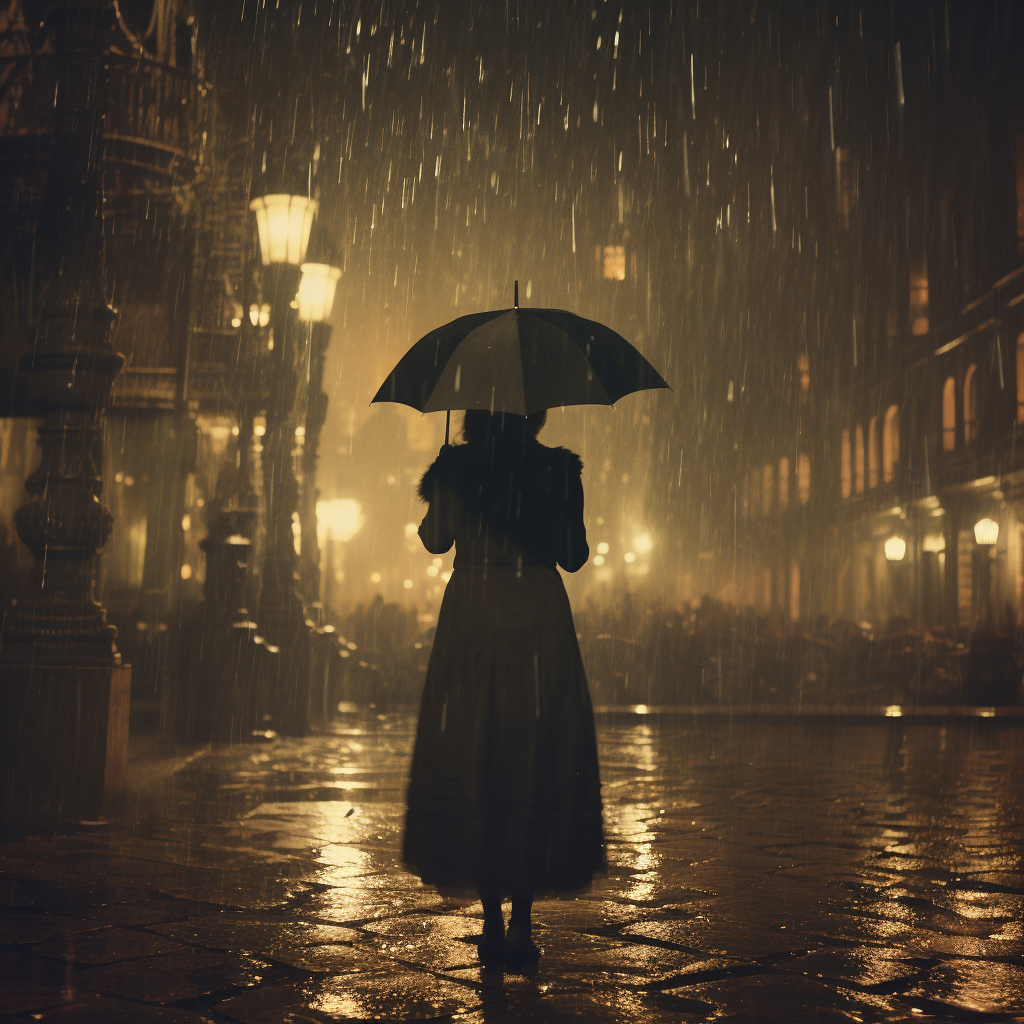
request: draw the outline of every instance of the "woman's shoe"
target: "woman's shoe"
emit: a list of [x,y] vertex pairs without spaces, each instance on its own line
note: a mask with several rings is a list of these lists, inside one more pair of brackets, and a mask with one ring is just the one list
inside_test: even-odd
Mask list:
[[518,925],[510,924],[504,939],[504,961],[507,966],[518,967],[524,967],[536,964],[540,958],[540,950],[533,941],[528,931]]
[[485,923],[481,940],[478,944],[478,954],[481,965],[485,967],[494,967],[501,966],[504,961],[504,953],[505,949],[504,940],[501,929],[490,930]]

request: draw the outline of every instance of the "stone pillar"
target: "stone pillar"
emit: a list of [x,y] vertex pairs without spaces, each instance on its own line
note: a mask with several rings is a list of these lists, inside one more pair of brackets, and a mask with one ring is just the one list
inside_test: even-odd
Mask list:
[[46,23],[61,72],[55,102],[52,156],[37,232],[43,287],[33,346],[22,358],[34,407],[44,419],[39,429],[40,464],[26,482],[27,499],[14,516],[18,534],[34,556],[34,578],[28,598],[6,613],[0,638],[0,737],[2,777],[0,816],[60,818],[96,817],[102,806],[105,774],[113,785],[126,760],[128,670],[122,669],[114,641],[116,633],[93,595],[95,557],[110,535],[113,519],[100,500],[102,483],[94,457],[113,381],[125,361],[111,347],[110,330],[116,314],[106,300],[103,273],[101,126],[98,97],[104,85],[100,51],[107,14],[104,4],[71,3],[50,9]]
[[266,533],[258,621],[271,653],[280,654],[277,676],[271,688],[271,726],[280,732],[298,736],[308,731],[308,705],[310,629],[298,588],[297,557],[294,546],[293,519],[299,508],[299,489],[293,466],[295,444],[296,404],[301,373],[305,366],[304,346],[299,345],[299,325],[291,304],[299,284],[299,268],[283,264],[273,264],[265,268],[265,280],[270,286],[274,348],[266,365],[268,394],[262,463],[264,483]]

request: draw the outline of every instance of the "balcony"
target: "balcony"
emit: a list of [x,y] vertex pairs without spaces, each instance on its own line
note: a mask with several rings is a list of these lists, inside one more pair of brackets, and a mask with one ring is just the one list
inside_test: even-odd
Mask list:
[[[144,56],[110,52],[100,58],[106,79],[102,89],[103,161],[108,172],[104,184],[106,195],[113,197],[147,194],[191,183],[207,168],[212,118],[212,91],[210,85],[188,72]],[[59,75],[58,56],[45,52],[28,52],[30,36],[23,33],[0,33],[0,215],[27,214],[42,199],[51,144],[55,92]]]

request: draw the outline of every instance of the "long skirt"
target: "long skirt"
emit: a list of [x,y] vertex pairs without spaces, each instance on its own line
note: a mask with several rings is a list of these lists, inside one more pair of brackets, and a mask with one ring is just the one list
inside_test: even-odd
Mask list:
[[569,603],[560,575],[553,567],[529,567],[521,569],[456,569],[447,585],[426,677],[409,783],[403,860],[424,882],[452,890],[471,889],[495,897],[582,888],[606,868],[599,773],[593,712]]

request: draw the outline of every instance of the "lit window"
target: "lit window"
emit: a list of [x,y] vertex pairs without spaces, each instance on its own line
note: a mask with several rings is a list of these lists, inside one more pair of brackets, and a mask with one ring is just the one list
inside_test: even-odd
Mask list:
[[841,494],[843,498],[849,498],[852,491],[852,468],[850,434],[849,429],[843,429],[841,436]]
[[872,489],[877,487],[879,482],[878,433],[878,415],[870,417],[867,442],[868,448],[868,486]]
[[888,484],[894,480],[900,456],[899,416],[897,407],[894,403],[886,410],[883,427],[883,450],[882,454],[883,466],[883,481]]
[[809,358],[805,353],[798,357],[797,365],[799,374],[801,396],[805,396],[809,393],[810,387]]
[[865,480],[864,436],[861,424],[857,424],[855,430],[854,455],[855,491],[859,494],[863,493]]
[[774,476],[772,464],[768,464],[764,466],[763,475],[763,497],[762,514],[766,516],[770,514],[772,509],[774,485]]
[[949,452],[954,451],[956,446],[956,405],[955,380],[952,376],[946,379],[943,392],[942,411],[943,443],[943,450]]
[[978,431],[977,416],[977,364],[972,364],[967,371],[964,382],[964,443],[969,444],[976,440]]
[[806,504],[809,500],[810,495],[811,473],[811,464],[809,454],[800,454],[798,460],[798,466],[797,475],[799,500],[801,504]]
[[783,510],[788,508],[789,496],[789,484],[790,480],[789,461],[788,457],[783,456],[779,462],[779,507]]
[[602,254],[602,275],[604,279],[623,281],[626,275],[626,264],[625,249],[623,245],[608,245],[603,247]]
[[927,334],[929,329],[928,292],[928,278],[926,265],[923,260],[918,265],[911,268],[910,275],[910,323],[912,335],[919,336]]
[[1017,406],[1017,420],[1018,424],[1024,424],[1024,333],[1020,333],[1017,340],[1016,362]]

